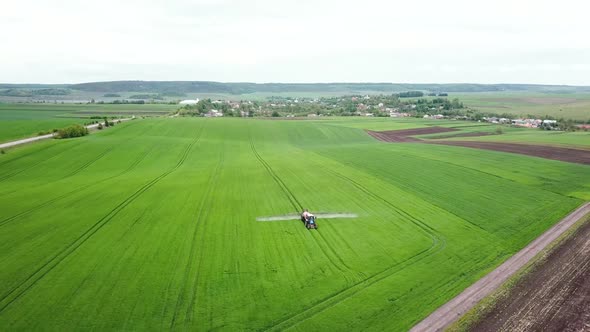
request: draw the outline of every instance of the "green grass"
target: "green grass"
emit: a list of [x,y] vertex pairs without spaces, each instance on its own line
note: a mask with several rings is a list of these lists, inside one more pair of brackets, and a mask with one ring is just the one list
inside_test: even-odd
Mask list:
[[41,132],[62,128],[72,124],[82,124],[90,121],[90,116],[105,116],[150,115],[161,115],[176,109],[178,105],[170,105],[148,104],[143,105],[75,104],[0,104],[0,143],[17,139],[34,136]]
[[529,114],[541,117],[547,115],[559,118],[574,119],[587,121],[590,120],[590,94],[584,93],[564,93],[560,94],[554,93],[518,92],[512,92],[500,93],[495,92],[491,93],[473,93],[453,94],[452,97],[458,97],[465,105],[484,112],[491,112],[499,114],[505,113],[514,114],[520,116],[525,116]]
[[[531,241],[590,196],[590,167],[501,153],[444,146],[380,143],[358,128],[359,119],[337,119],[333,121],[273,121],[246,119],[165,118],[132,121],[83,138],[44,142],[15,149],[0,157],[0,325],[11,330],[80,330],[215,330],[406,330]],[[257,222],[256,217],[294,213],[304,207],[314,211],[357,213],[359,218],[318,220],[320,231],[307,231],[299,221]]]

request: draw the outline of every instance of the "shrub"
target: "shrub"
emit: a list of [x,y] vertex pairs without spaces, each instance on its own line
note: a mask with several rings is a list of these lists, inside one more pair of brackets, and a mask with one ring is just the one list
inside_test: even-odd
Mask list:
[[1,151],[0,149],[0,154],[6,154],[6,152],[3,148]]
[[499,126],[495,129],[495,133],[498,134],[502,134],[503,132],[503,131],[502,127],[499,127]]
[[97,128],[99,129],[97,130],[102,130],[103,129],[103,125],[100,123],[99,123]]
[[88,134],[88,129],[83,126],[77,124],[59,130],[56,136],[58,138],[68,138],[79,137],[84,136]]

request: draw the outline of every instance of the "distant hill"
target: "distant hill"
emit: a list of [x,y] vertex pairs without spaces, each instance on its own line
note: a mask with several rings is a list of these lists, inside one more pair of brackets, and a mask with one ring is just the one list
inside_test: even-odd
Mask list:
[[6,91],[14,89],[68,89],[86,92],[96,92],[101,94],[127,92],[162,94],[166,96],[182,96],[188,93],[211,93],[232,94],[236,95],[258,93],[338,93],[342,94],[385,93],[392,93],[416,90],[430,92],[465,93],[472,92],[513,92],[520,91],[554,93],[590,92],[590,87],[584,86],[544,85],[522,84],[408,84],[400,83],[261,83],[229,83],[205,81],[112,81],[110,82],[98,82],[75,84],[0,84],[0,88]]
[[127,91],[161,93],[220,93],[239,94],[258,93],[305,92],[341,92],[345,93],[360,92],[380,92],[387,93],[414,90],[421,90],[437,92],[487,92],[510,91],[534,91],[545,92],[549,91],[562,92],[590,92],[590,87],[549,85],[513,84],[412,84],[390,83],[261,83],[229,83],[202,81],[115,81],[111,82],[102,82],[75,84],[68,86],[72,89],[84,91],[113,92]]

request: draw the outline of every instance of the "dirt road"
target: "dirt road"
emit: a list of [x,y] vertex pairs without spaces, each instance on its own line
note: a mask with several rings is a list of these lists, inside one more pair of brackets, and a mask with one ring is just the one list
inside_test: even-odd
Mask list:
[[[20,145],[37,141],[46,139],[53,138],[55,134],[51,133],[53,134],[42,135],[13,141],[0,144],[0,149],[8,148]],[[93,129],[97,128],[99,124],[97,124],[99,123],[95,124],[84,126],[89,129]],[[124,119],[118,119],[115,121],[122,121],[120,122],[132,120],[134,118],[128,118]]]
[[475,325],[470,327],[471,331],[590,331],[590,222],[586,222],[583,226],[550,253],[548,257],[518,282],[510,291],[509,295],[496,302],[493,309],[481,318]]
[[481,300],[495,290],[548,245],[555,240],[570,227],[587,214],[590,213],[590,202],[584,204],[559,222],[505,262],[494,270],[438,309],[410,330],[414,332],[431,331],[441,331],[458,319]]
[[424,143],[457,146],[479,149],[491,150],[504,152],[521,154],[549,159],[590,165],[590,150],[585,150],[568,148],[537,145],[528,144],[496,142],[468,141],[446,141],[431,140],[427,141],[423,141]]
[[382,141],[394,143],[421,143],[456,146],[497,151],[520,154],[549,159],[569,162],[590,165],[590,150],[586,150],[552,146],[546,146],[533,144],[478,141],[458,141],[444,140],[444,138],[455,137],[469,137],[490,135],[491,133],[474,132],[468,133],[460,133],[444,137],[441,139],[420,139],[412,136],[419,135],[442,133],[447,133],[457,131],[457,128],[433,127],[400,130],[380,131],[373,131],[367,130],[368,134],[377,139]]

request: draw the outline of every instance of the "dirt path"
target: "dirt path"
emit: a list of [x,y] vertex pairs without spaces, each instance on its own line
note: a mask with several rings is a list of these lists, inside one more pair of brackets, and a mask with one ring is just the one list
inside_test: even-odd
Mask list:
[[442,306],[411,329],[412,332],[433,331],[441,331],[458,319],[484,298],[495,290],[522,267],[531,259],[540,252],[548,245],[554,241],[570,227],[587,214],[590,213],[590,202],[583,205],[567,216],[524,248],[487,275],[465,290],[460,294]]
[[[53,138],[55,134],[53,132],[52,134],[42,135],[23,139],[7,142],[0,144],[0,149],[8,148],[24,144],[46,139]],[[97,124],[99,123],[85,126],[88,129],[93,129],[97,128],[99,124]],[[118,119],[115,121],[122,121],[120,122],[132,120],[134,118],[128,118],[124,119]]]
[[422,140],[410,136],[450,132],[457,131],[457,129],[441,127],[433,126],[435,127],[430,127],[410,129],[401,130],[379,131],[375,131],[367,130],[367,133],[377,139],[388,142],[395,142],[399,143],[404,142],[422,142]]
[[538,145],[497,142],[467,141],[447,141],[429,140],[422,143],[456,146],[497,151],[520,154],[549,159],[590,165],[590,151],[586,150],[558,147]]
[[468,137],[489,135],[490,133],[481,132],[471,133],[460,133],[443,137],[443,139],[419,139],[411,136],[429,134],[453,132],[458,130],[453,128],[437,127],[432,127],[402,130],[378,131],[373,131],[367,130],[367,133],[376,139],[387,142],[398,143],[407,143],[412,142],[419,143],[458,146],[470,148],[481,149],[520,154],[554,160],[590,165],[590,150],[532,144],[511,143],[499,142],[467,141],[456,141],[444,140],[444,138],[455,137]]
[[551,252],[545,261],[536,267],[516,284],[507,297],[498,301],[492,310],[480,319],[475,325],[470,327],[470,331],[590,331],[590,222],[586,222],[580,229]]

